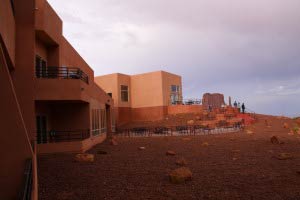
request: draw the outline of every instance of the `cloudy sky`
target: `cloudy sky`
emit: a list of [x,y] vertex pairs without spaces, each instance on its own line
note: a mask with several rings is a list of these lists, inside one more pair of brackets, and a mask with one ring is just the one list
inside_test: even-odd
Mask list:
[[64,34],[71,43],[94,70],[96,75],[100,75],[117,72],[131,74],[147,72],[157,70],[165,70],[182,76],[184,97],[201,98],[204,92],[219,92],[245,103],[248,108],[256,112],[272,114],[293,116],[300,115],[300,0],[152,0],[53,0],[48,0],[64,22]]

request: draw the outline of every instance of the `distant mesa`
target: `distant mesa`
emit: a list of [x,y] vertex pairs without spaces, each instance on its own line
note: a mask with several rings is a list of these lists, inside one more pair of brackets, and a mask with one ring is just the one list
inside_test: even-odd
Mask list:
[[212,109],[216,109],[220,108],[225,105],[224,95],[219,93],[205,93],[203,96],[203,107],[207,109],[209,109],[209,107],[210,105]]

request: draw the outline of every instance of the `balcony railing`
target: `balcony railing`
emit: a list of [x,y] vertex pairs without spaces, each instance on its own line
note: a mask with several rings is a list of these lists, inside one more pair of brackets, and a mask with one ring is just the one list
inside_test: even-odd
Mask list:
[[18,199],[23,200],[30,200],[32,199],[31,195],[32,189],[33,180],[32,167],[32,161],[33,160],[30,159],[26,160],[24,172],[23,177],[23,184],[21,192]]
[[80,141],[86,139],[90,137],[90,131],[88,130],[80,130],[64,131],[52,130],[45,133],[38,133],[37,136],[37,144],[48,143],[68,142],[75,141]]
[[183,99],[175,101],[171,101],[171,105],[201,105],[202,103],[202,99],[190,98],[188,99]]
[[87,74],[83,72],[80,68],[74,67],[55,67],[49,66],[47,67],[37,67],[36,70],[36,77],[39,78],[59,79],[79,79],[88,84],[89,84],[89,78]]

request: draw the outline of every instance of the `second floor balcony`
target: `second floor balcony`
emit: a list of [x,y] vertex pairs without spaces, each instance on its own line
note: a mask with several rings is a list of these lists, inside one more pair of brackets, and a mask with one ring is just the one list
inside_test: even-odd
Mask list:
[[57,67],[49,66],[47,67],[36,67],[36,77],[38,78],[57,79],[79,79],[86,83],[87,84],[89,84],[89,78],[87,74],[83,72],[80,68],[74,67]]

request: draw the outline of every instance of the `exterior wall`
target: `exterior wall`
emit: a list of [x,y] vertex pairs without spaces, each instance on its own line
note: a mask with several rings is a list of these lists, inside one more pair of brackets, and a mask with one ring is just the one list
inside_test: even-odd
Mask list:
[[180,91],[179,93],[181,98],[182,96],[182,81],[180,76],[166,72],[163,71],[162,73],[163,87],[163,105],[168,106],[166,105],[170,105],[171,101],[171,85],[176,85],[180,86]]
[[[32,149],[24,120],[11,78],[1,45],[0,46],[0,76],[1,92],[5,98],[1,98],[0,103],[0,111],[1,132],[0,137],[1,145],[1,149],[0,153],[2,161],[0,167],[0,184],[2,187],[0,191],[0,199],[17,199],[22,186],[25,163],[26,159],[33,159],[35,162],[35,154]],[[33,186],[34,186],[33,195],[34,199],[37,199],[37,183],[36,164],[33,168],[34,181]]]
[[202,105],[171,105],[173,106],[168,106],[168,113],[169,115],[173,115],[185,113],[201,113],[203,112],[203,108]]
[[35,0],[36,2],[35,6],[31,9],[35,8],[35,22],[36,20],[35,26],[35,30],[37,30],[37,34],[42,38],[49,43],[56,43],[56,44],[60,43],[60,42],[62,35],[62,21],[59,17],[46,0]]
[[106,134],[102,134],[102,135],[97,136],[86,139],[82,141],[68,142],[55,143],[41,144],[37,145],[37,150],[38,154],[43,154],[62,153],[84,153],[95,145],[101,143],[105,140],[106,136]]
[[[180,76],[162,71],[157,71],[148,73],[129,76],[130,75],[118,74],[113,74],[101,76],[95,78],[95,82],[101,87],[108,93],[112,93],[112,96],[115,102],[115,111],[116,121],[118,126],[133,121],[150,121],[164,118],[168,113],[168,109],[167,107],[170,103],[171,85],[180,85],[180,94],[182,94],[181,87],[182,85]],[[129,85],[129,102],[127,103],[121,101],[121,85]]]
[[162,73],[163,72],[159,71],[158,72],[154,72],[150,73],[135,75],[131,76],[131,90],[132,108],[152,107],[163,106],[164,106],[163,99],[163,88]]
[[154,121],[163,119],[168,113],[168,109],[167,106],[154,106],[152,107],[134,108],[132,108],[132,121]]
[[0,43],[2,43],[4,56],[5,56],[7,61],[8,67],[13,68],[15,64],[15,21],[12,8],[11,7],[10,0],[1,0],[0,9]]
[[29,134],[30,140],[34,139],[36,130],[35,124],[34,105],[34,96],[35,92],[34,75],[35,49],[35,36],[34,23],[35,25],[34,16],[34,10],[35,4],[34,0],[30,0],[26,1],[22,0],[14,0],[15,9],[16,31],[16,49],[15,58],[16,70],[12,74],[12,78],[14,83],[15,89],[25,123]]

